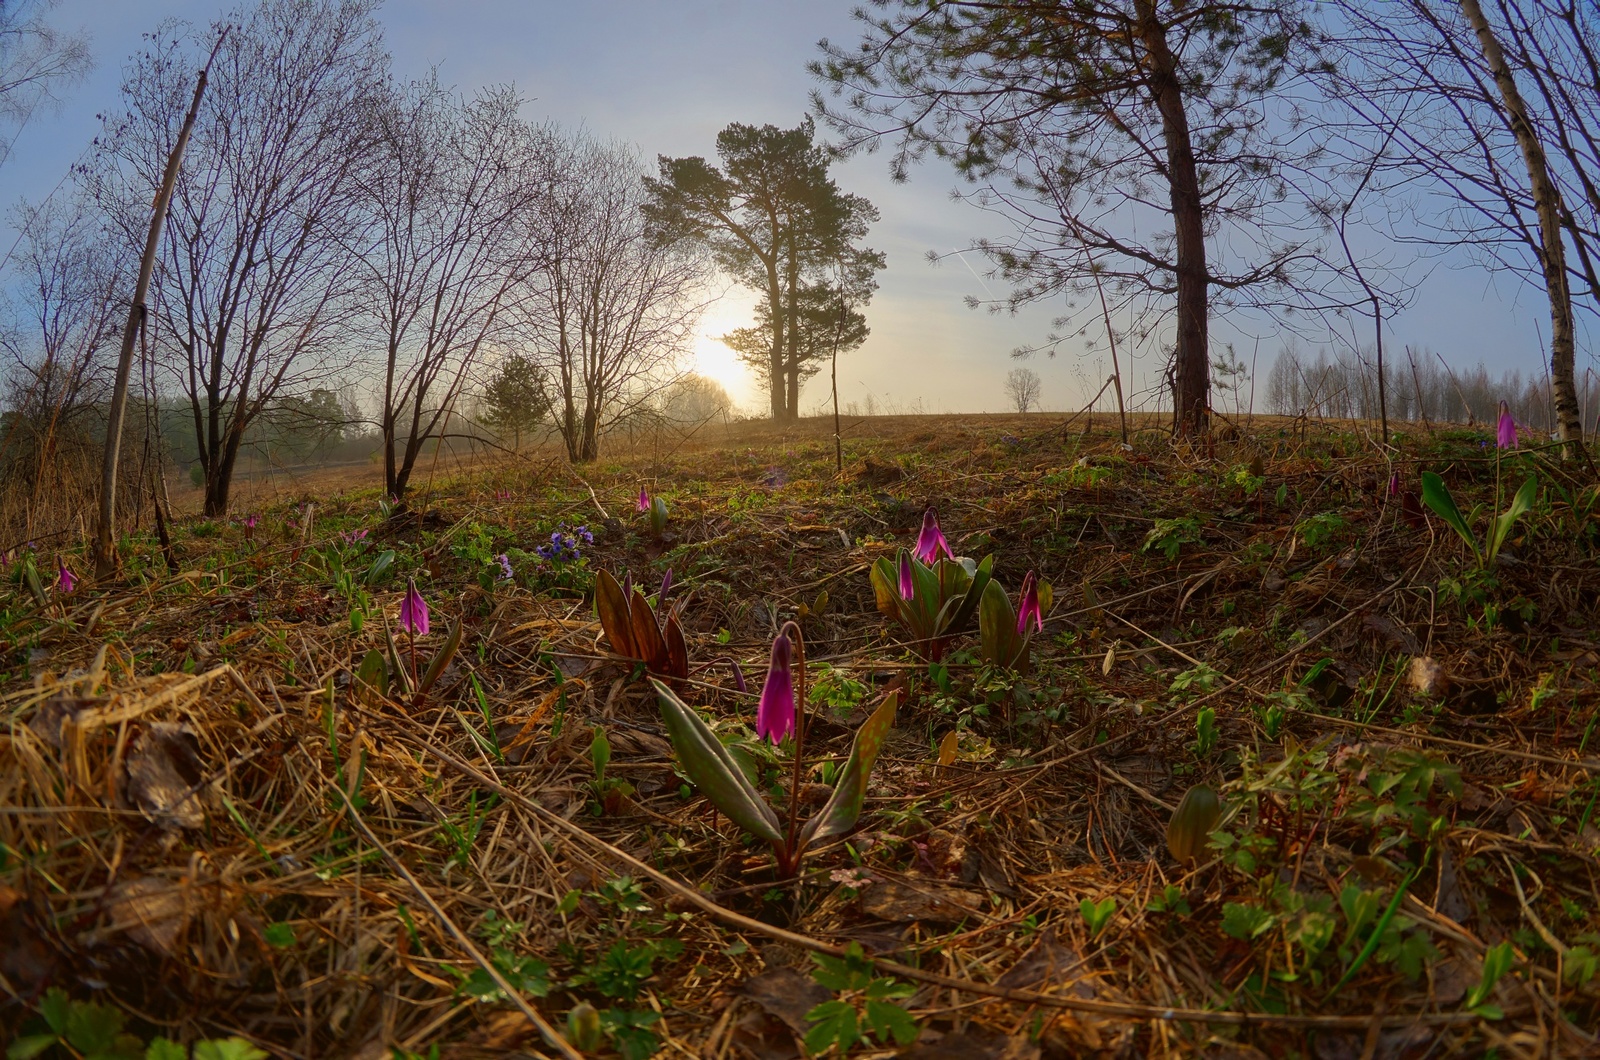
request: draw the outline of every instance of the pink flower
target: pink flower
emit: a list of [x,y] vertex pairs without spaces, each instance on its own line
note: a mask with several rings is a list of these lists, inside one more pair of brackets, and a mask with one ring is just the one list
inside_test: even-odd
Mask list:
[[642,513],[646,511],[650,508],[650,498],[644,486],[642,484],[636,501],[637,511]]
[[770,665],[759,702],[756,725],[758,736],[770,739],[774,745],[778,744],[795,729],[796,709],[791,668],[792,642],[781,632],[773,642]]
[[935,510],[931,507],[925,511],[922,527],[915,550],[916,557],[924,563],[931,565],[936,562],[942,552],[944,556],[953,560],[954,556],[938,524]]
[[1387,495],[1392,498],[1398,495],[1401,489],[1401,477],[1398,472],[1394,472],[1389,479],[1387,489]]
[[408,587],[400,608],[399,621],[401,628],[418,635],[426,635],[429,631],[429,613],[428,606],[415,587],[414,579],[408,579]]
[[1030,621],[1037,632],[1042,632],[1042,613],[1038,593],[1035,572],[1029,571],[1025,577],[1019,599],[1019,606],[1016,631],[1020,635],[1026,634]]
[[58,580],[57,587],[61,593],[73,593],[77,583],[77,579],[68,568],[63,561],[58,561]]
[[1502,400],[1499,404],[1499,416],[1497,426],[1497,448],[1502,449],[1515,449],[1517,445],[1517,433],[1516,424],[1506,401]]
[[900,556],[899,571],[899,592],[903,600],[910,601],[914,599],[914,585],[910,557],[908,553],[902,552]]

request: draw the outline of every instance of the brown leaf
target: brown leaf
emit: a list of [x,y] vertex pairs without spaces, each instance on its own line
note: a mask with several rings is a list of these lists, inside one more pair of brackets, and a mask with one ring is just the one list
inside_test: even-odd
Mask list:
[[862,908],[868,915],[889,921],[921,921],[951,923],[980,914],[984,904],[980,895],[962,888],[926,880],[918,880],[913,883],[889,880],[878,883],[866,891],[862,900]]
[[964,1031],[948,1033],[934,1040],[917,1042],[899,1051],[896,1056],[905,1060],[1036,1060],[1042,1054],[1039,1045],[1031,1041],[1024,1035],[1008,1035],[1000,1031],[980,1026],[970,1026]]
[[174,957],[178,936],[188,924],[191,914],[191,901],[183,886],[155,875],[125,881],[113,889],[108,908],[113,928],[125,931],[129,938],[160,956]]
[[1041,933],[1036,944],[996,981],[996,985],[1008,989],[1018,990],[1031,988],[1041,983],[1055,980],[1068,974],[1081,963],[1082,957],[1073,947],[1059,943],[1055,930],[1051,928]]
[[609,572],[602,570],[596,575],[596,610],[610,650],[618,655],[630,658],[639,658],[639,653],[633,636],[629,603],[615,579]]
[[688,663],[686,643],[675,611],[668,616],[665,626],[665,650],[666,668],[662,671],[662,675],[685,680],[688,676]]
[[832,999],[832,993],[793,967],[780,967],[762,973],[745,981],[739,989],[742,994],[758,1004],[768,1013],[779,1018],[797,1034],[803,1036],[809,1025],[805,1015],[817,1005]]
[[159,722],[148,725],[135,740],[126,760],[126,798],[152,821],[169,830],[198,828],[205,819],[196,788],[205,773],[197,753],[197,741],[187,726],[174,723]]
[[632,621],[632,632],[636,653],[635,657],[643,660],[652,671],[664,674],[668,652],[654,613],[643,593],[636,587],[630,605]]

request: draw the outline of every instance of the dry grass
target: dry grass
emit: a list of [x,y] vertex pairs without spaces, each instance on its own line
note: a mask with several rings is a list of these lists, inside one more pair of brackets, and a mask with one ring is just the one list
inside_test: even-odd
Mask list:
[[[577,1000],[654,1015],[663,1056],[790,1057],[818,991],[806,955],[859,943],[884,973],[914,984],[920,1056],[1151,1055],[1261,1056],[1588,1055],[1600,1006],[1596,980],[1570,975],[1577,948],[1600,949],[1595,876],[1600,573],[1583,487],[1553,465],[1540,474],[1569,492],[1530,521],[1485,597],[1502,619],[1448,587],[1464,579],[1461,547],[1384,496],[1388,471],[1352,431],[1260,419],[1207,453],[1174,452],[1150,429],[1124,454],[1101,414],[1090,437],[1063,417],[902,417],[856,425],[844,479],[832,479],[831,423],[741,424],[690,438],[650,438],[576,477],[552,453],[437,472],[418,487],[423,518],[379,523],[373,488],[335,477],[277,486],[281,499],[321,498],[309,532],[270,509],[254,542],[192,522],[178,538],[183,574],[165,577],[148,542],[135,545],[132,583],[34,607],[19,594],[8,604],[0,766],[0,967],[13,1031],[50,985],[122,1009],[142,1037],[245,1037],[275,1055],[504,1054],[573,1055],[554,1033]],[[600,650],[589,605],[524,567],[522,586],[485,589],[459,549],[484,527],[495,549],[536,546],[559,523],[588,522],[599,534],[590,562],[654,582],[669,563],[686,592],[694,700],[733,724],[754,711],[721,658],[759,674],[774,624],[829,592],[826,610],[803,618],[810,655],[869,690],[911,681],[858,834],[812,856],[798,885],[773,880],[769,858],[697,797],[684,798],[652,699]],[[875,610],[865,566],[913,533],[924,505],[935,504],[958,552],[994,555],[1009,590],[1033,567],[1056,586],[1027,708],[959,659],[941,676],[913,664]],[[358,695],[349,675],[385,634],[377,617],[358,631],[316,547],[356,527],[424,579],[437,628],[418,645],[425,662],[458,615],[466,627],[462,650],[425,702]],[[1165,852],[1169,808],[1197,780],[1227,787],[1240,811],[1227,830],[1254,843],[1254,867],[1221,856],[1185,872]],[[1405,926],[1418,966],[1356,941],[1340,956],[1341,894],[1353,885]],[[1369,823],[1361,794],[1413,752],[1459,777]],[[1474,440],[1416,434],[1399,470],[1450,466],[1458,493],[1486,488]],[[542,960],[550,990],[482,1004],[458,988],[478,968],[533,971]],[[603,985],[605,954],[670,940],[631,1000]],[[1463,1011],[1487,950],[1511,941],[1514,968],[1486,997],[1502,1019]],[[597,799],[587,749],[598,724],[631,796]],[[652,542],[631,511],[640,481],[671,500],[671,540]],[[1330,905],[1337,930],[1319,962],[1307,958],[1305,900]],[[1199,520],[1173,558],[1142,547],[1157,520]],[[1408,684],[1412,657],[1429,657],[1453,680],[1425,696]],[[844,753],[851,719],[819,718],[825,756]],[[1218,745],[1197,753],[1195,718],[1215,710]],[[1250,494],[1231,476],[1260,454],[1266,483]],[[1110,899],[1116,910],[1096,934],[1079,906]],[[934,746],[959,723],[960,756],[941,767]],[[370,590],[392,622],[402,582]],[[1240,930],[1239,909],[1273,917],[1258,935]],[[1263,711],[1276,703],[1288,716],[1269,739]],[[632,878],[648,910],[606,884]]]

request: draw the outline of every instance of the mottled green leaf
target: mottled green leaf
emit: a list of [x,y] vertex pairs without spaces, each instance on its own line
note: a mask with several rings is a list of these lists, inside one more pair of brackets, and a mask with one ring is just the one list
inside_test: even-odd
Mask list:
[[828,802],[805,826],[800,837],[801,851],[812,842],[848,832],[854,825],[861,812],[871,771],[893,724],[898,702],[898,692],[891,691],[858,731],[852,745],[850,755]]
[[694,710],[682,702],[674,692],[660,680],[652,679],[668,735],[686,775],[707,799],[732,821],[759,838],[774,844],[783,842],[783,833],[776,815],[756,791],[716,736]]

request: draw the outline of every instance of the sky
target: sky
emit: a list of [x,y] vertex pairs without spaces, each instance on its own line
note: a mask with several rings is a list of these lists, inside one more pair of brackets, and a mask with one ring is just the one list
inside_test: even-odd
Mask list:
[[[854,0],[389,0],[380,12],[397,77],[411,77],[437,65],[442,80],[468,91],[487,84],[514,83],[526,100],[523,116],[535,122],[550,119],[636,144],[648,160],[659,154],[714,156],[715,135],[731,121],[792,127],[805,116],[814,82],[805,69],[821,37],[848,44],[859,37],[850,15]],[[1040,374],[1045,409],[1081,408],[1110,370],[1103,350],[1074,337],[1053,357],[1014,361],[1010,351],[1043,342],[1063,304],[1042,304],[999,315],[965,305],[968,295],[986,300],[1005,294],[1005,282],[985,277],[986,261],[975,251],[949,257],[979,237],[1007,235],[1005,222],[950,196],[959,183],[949,168],[929,163],[912,170],[908,183],[894,184],[884,153],[847,158],[832,170],[841,188],[871,199],[883,215],[866,242],[888,255],[878,292],[865,311],[872,334],[861,348],[840,358],[840,403],[885,411],[973,412],[1006,410],[1005,374],[1020,364]],[[22,132],[0,174],[0,206],[49,196],[99,129],[97,115],[116,108],[122,67],[145,33],[169,16],[207,24],[233,5],[211,0],[60,0],[52,17],[58,28],[87,30],[95,67],[82,83],[64,89],[57,109],[37,115]],[[1453,366],[1542,373],[1540,333],[1548,334],[1548,309],[1540,291],[1448,256],[1418,268],[1427,275],[1410,309],[1386,325],[1385,345],[1439,350]],[[766,400],[716,336],[749,323],[757,296],[734,286],[711,307],[701,324],[694,367],[723,383],[739,406],[758,412]],[[1255,360],[1259,388],[1283,337],[1266,322],[1213,323],[1213,345],[1231,342],[1247,364]],[[1134,391],[1150,383],[1161,355],[1153,342],[1133,353]],[[818,409],[828,396],[825,372],[803,391],[802,411]],[[1590,349],[1580,346],[1578,373],[1596,364]],[[0,256],[15,237],[0,234]],[[947,257],[936,265],[926,260],[930,251]]]

